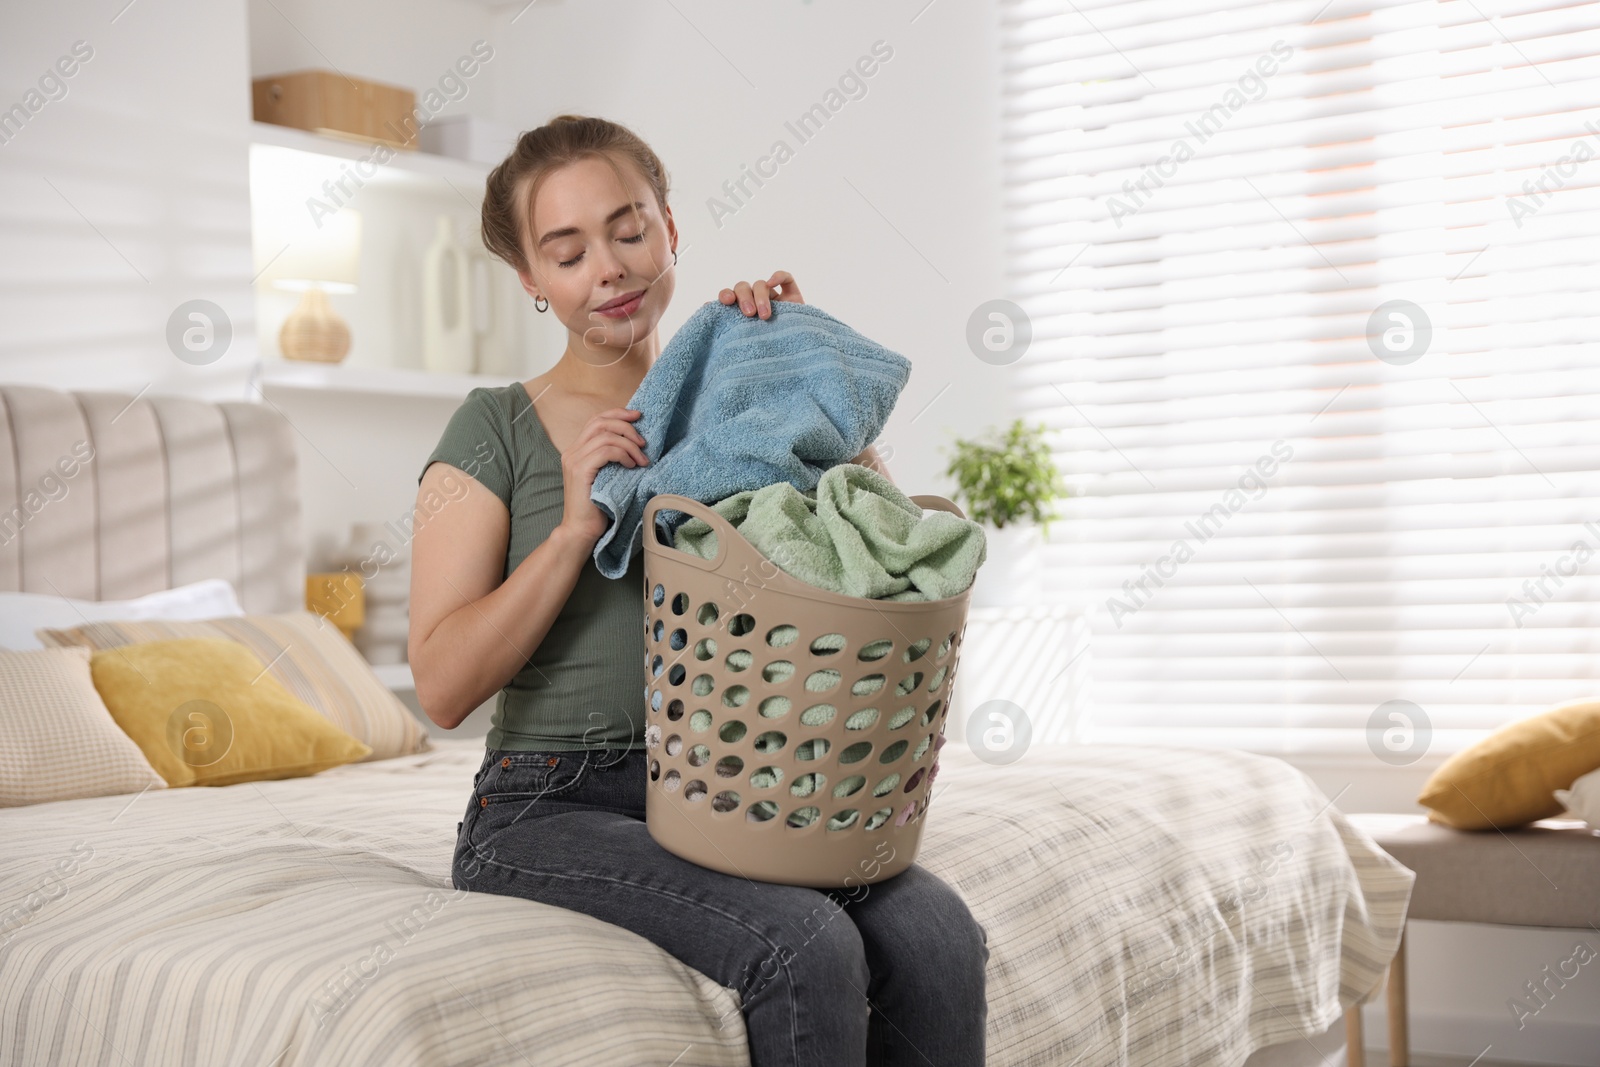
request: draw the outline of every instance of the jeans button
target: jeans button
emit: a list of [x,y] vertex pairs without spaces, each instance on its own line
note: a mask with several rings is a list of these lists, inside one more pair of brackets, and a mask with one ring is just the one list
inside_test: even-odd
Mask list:
[[503,758],[501,764],[502,768],[506,768],[510,766],[510,761],[508,757]]

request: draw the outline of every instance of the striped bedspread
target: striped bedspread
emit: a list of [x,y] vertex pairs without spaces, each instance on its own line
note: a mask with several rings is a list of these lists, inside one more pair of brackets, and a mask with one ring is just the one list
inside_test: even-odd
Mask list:
[[[431,752],[336,768],[310,778],[77,800],[0,810],[0,1064],[189,1064],[249,1067],[578,1064],[743,1067],[749,1063],[737,996],[630,932],[583,915],[516,899],[454,891],[448,876],[454,836],[481,754],[481,740],[444,739]],[[989,932],[989,1065],[1238,1067],[1255,1048],[1317,1034],[1378,983],[1397,943],[1413,877],[1349,823],[1301,773],[1278,760],[1239,753],[1104,746],[1035,749],[1017,764],[994,768],[953,743],[946,747],[918,862],[953,882]]]

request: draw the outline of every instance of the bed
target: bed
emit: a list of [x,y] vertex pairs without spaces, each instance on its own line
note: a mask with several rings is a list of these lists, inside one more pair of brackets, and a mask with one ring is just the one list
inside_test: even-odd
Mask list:
[[[422,753],[342,765],[309,777],[64,800],[0,810],[0,882],[9,919],[0,928],[0,1064],[658,1064],[740,1067],[749,1063],[737,996],[627,930],[533,901],[456,891],[448,875],[455,834],[481,755],[481,740],[436,737]],[[1343,1012],[1376,991],[1400,938],[1413,878],[1288,763],[1242,752],[1083,745],[1036,746],[1014,764],[993,767],[950,738],[917,861],[955,885],[989,934],[988,1064],[1278,1067],[1341,1062]],[[36,461],[87,437],[96,443],[96,462],[82,474],[79,511],[47,507],[29,520],[18,556],[0,556],[0,589],[114,599],[211,576],[234,581],[249,612],[294,608],[304,575],[292,432],[270,408],[249,404],[0,386],[0,508]]]

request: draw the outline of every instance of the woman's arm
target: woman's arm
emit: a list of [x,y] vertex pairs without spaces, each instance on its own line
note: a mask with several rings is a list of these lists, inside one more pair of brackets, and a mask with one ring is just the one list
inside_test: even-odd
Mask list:
[[509,539],[509,512],[499,496],[448,462],[430,463],[419,486],[419,498],[446,499],[446,504],[426,516],[417,508],[412,546],[408,650],[418,702],[434,724],[452,730],[519,672],[543,639],[568,598],[593,548],[562,523],[501,582]]

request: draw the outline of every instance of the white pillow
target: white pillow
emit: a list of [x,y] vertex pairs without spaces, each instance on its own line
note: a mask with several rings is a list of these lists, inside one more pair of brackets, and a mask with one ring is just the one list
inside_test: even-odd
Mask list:
[[168,788],[168,784],[152,767],[135,742],[117,724],[93,684],[88,647],[76,646],[28,651],[0,651],[0,808],[70,799]]
[[1573,817],[1584,820],[1591,828],[1600,829],[1600,770],[1595,770],[1579,777],[1574,781],[1569,789],[1558,789],[1554,791],[1555,798],[1567,807],[1567,813]]
[[36,593],[0,592],[0,650],[35,650],[47,647],[35,637],[35,630],[45,628],[57,629],[81,625],[87,622],[158,619],[173,620],[193,620],[227,616],[236,617],[244,614],[231,583],[224,579],[213,578],[127,600],[115,601],[90,601]]

